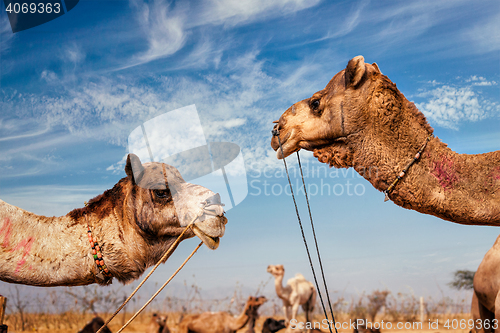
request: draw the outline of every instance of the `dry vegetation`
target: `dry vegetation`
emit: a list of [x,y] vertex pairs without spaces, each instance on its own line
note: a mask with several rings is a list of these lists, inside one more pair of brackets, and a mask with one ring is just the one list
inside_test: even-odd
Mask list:
[[[113,291],[100,287],[84,287],[78,294],[71,289],[54,291],[50,291],[43,299],[39,297],[29,300],[21,295],[17,286],[13,286],[7,295],[8,301],[6,320],[10,332],[46,332],[63,333],[76,332],[80,329],[97,314],[106,319],[122,302],[126,294],[125,290]],[[348,298],[332,295],[332,306],[336,321],[340,323],[346,323],[357,318],[362,318],[375,322],[420,322],[420,300],[411,293],[394,293],[378,290],[371,293]],[[203,299],[197,285],[185,286],[185,298],[161,297],[153,302],[147,312],[141,314],[124,332],[144,332],[153,312],[169,314],[167,324],[174,331],[183,314],[209,311],[226,311],[235,314],[241,311],[248,295],[243,295],[238,286],[232,295],[222,299]],[[449,319],[470,319],[470,300],[462,299],[457,301],[444,297],[437,299],[425,298],[425,310],[424,328],[418,332],[437,332],[435,328],[428,330],[428,321],[434,322],[439,319],[439,330],[466,333],[469,329],[447,329],[442,326]],[[255,326],[256,332],[260,332],[264,320],[268,317],[282,319],[281,301],[274,295],[268,295],[269,300],[259,311],[260,317]],[[109,326],[114,333],[125,323],[142,304],[145,300],[140,298],[128,304],[124,312],[119,314]],[[320,322],[324,317],[319,303],[314,312],[314,320]],[[339,328],[339,332],[352,332],[352,329]],[[398,331],[394,329],[382,329],[381,332]],[[304,320],[303,315],[299,315],[299,320]],[[246,327],[238,332],[246,332]],[[323,328],[324,333],[329,330]]]

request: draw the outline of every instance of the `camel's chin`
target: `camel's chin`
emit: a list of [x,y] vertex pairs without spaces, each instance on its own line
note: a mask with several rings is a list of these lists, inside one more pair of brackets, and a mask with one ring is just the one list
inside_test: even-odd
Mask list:
[[285,158],[289,156],[300,149],[300,147],[289,145],[287,145],[286,143],[282,145],[282,149],[280,148],[277,149],[276,152],[277,159],[281,159]]
[[218,248],[220,242],[220,238],[218,237],[213,237],[209,236],[202,231],[197,227],[193,225],[192,229],[195,235],[199,237],[206,246],[210,249],[214,250]]

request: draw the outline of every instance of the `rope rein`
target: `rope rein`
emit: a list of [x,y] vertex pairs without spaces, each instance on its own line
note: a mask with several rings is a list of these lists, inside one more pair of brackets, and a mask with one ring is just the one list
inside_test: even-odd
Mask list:
[[397,184],[406,174],[409,169],[415,162],[419,160],[427,144],[433,136],[433,134],[429,134],[429,136],[427,137],[425,142],[421,147],[414,157],[405,167],[391,184],[383,193],[385,194],[384,202],[388,201],[390,199],[389,195]]
[[196,248],[193,251],[185,260],[181,265],[162,286],[143,306],[134,315],[117,333],[121,332],[149,305],[154,299],[166,286],[177,274],[191,258],[201,246],[202,246],[203,242],[200,242]]
[[[328,321],[328,314],[327,314],[322,295],[316,276],[313,263],[311,257],[304,232],[299,213],[298,208],[292,186],[286,162],[278,130],[274,129],[272,132],[273,136],[277,136],[280,149],[283,159],[285,169],[290,187],[292,197],[302,236],[312,272],[318,293],[325,317]],[[318,259],[320,263],[321,272],[323,280],[329,303],[332,320],[334,324],[335,332],[338,333],[337,330],[333,313],[331,306],[327,288],[320,256],[316,238],[313,226],[313,233],[317,251]],[[306,198],[310,216],[311,222],[312,227],[313,225],[312,214],[311,214],[309,202],[306,193]],[[299,158],[299,167],[301,171],[302,179],[304,186],[305,191],[305,184]],[[332,333],[331,325],[328,325],[330,333]]]
[[[330,312],[335,329],[337,333],[336,323],[331,305],[331,300],[330,302],[329,294],[323,268],[317,240],[315,231],[313,221],[311,210],[309,202],[305,183],[302,169],[300,159],[299,153],[297,151],[297,157],[303,185],[306,200],[311,224],[312,232],[314,240],[319,263],[323,282],[326,294]],[[326,310],[324,314],[326,315]],[[320,296],[321,299],[321,293]],[[331,333],[331,327],[330,330]],[[317,281],[316,284],[317,286]]]
[[[187,230],[191,228],[192,225],[200,215],[197,215],[190,224],[186,226],[182,232],[157,263],[148,274],[135,289],[131,294],[123,303],[105,323],[96,333],[100,333],[104,327],[108,325],[125,306],[132,298],[143,285],[147,280],[164,260],[166,260],[173,250],[177,245],[180,241],[181,237],[184,235]],[[199,247],[193,252],[167,282],[167,284],[192,256],[196,251]],[[162,290],[166,284],[161,288]],[[129,324],[127,322],[126,326]]]
[[[204,202],[204,206],[205,205],[186,227],[155,265],[152,269],[131,294],[123,303],[105,323],[96,333],[101,333],[104,328],[108,325],[125,306],[132,298],[148,279],[158,267],[161,263],[165,261],[175,248],[176,247],[187,230],[191,228],[194,223],[198,218],[204,214],[203,208],[209,203]],[[202,241],[196,248],[181,265],[172,275],[165,283],[148,301],[118,332],[120,332],[129,325],[146,306],[150,304],[152,300],[156,297],[184,266],[187,262],[195,253],[203,243]],[[165,166],[163,163],[163,173],[165,181],[166,188],[168,189],[168,184],[166,174]]]

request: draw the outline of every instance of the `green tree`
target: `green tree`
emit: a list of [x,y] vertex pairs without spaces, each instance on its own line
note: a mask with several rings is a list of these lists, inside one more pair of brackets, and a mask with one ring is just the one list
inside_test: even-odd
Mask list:
[[473,281],[475,273],[475,271],[463,270],[458,270],[454,272],[454,280],[448,284],[450,287],[459,290],[464,289],[468,290],[469,289],[473,289]]

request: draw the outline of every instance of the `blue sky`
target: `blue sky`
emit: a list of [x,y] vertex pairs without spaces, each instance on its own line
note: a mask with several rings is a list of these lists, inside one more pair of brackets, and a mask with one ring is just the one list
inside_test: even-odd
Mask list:
[[[286,185],[281,161],[277,161],[269,143],[272,123],[292,104],[317,92],[356,55],[363,55],[368,63],[374,62],[427,117],[437,136],[459,153],[480,153],[500,149],[500,5],[497,1],[412,1],[407,2],[271,0],[261,1],[83,1],[72,10],[54,21],[13,35],[5,12],[0,13],[0,199],[23,208],[43,215],[62,215],[112,186],[125,174],[123,170],[128,134],[140,124],[167,111],[195,103],[208,141],[229,141],[240,145],[246,165],[250,193],[244,201],[227,213],[229,223],[220,247],[214,252],[204,249],[189,263],[177,281],[194,279],[205,290],[224,288],[230,293],[238,283],[252,290],[270,278],[265,268],[270,264],[285,264],[286,279],[298,272],[312,278],[290,196],[278,192]],[[383,202],[383,196],[351,170],[328,170],[305,151],[301,154],[311,174],[306,179],[313,192],[311,202],[329,288],[340,294],[386,289],[439,298],[440,290],[454,295],[447,285],[456,269],[475,270],[498,234],[497,228],[456,225]],[[195,247],[195,240],[185,242],[154,279],[159,281]],[[326,189],[338,183],[337,192],[314,193],[314,187]],[[304,222],[308,222],[302,195],[298,195]],[[270,282],[264,291],[270,296],[275,295]],[[313,175],[312,169],[323,170]]]

